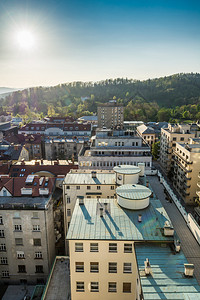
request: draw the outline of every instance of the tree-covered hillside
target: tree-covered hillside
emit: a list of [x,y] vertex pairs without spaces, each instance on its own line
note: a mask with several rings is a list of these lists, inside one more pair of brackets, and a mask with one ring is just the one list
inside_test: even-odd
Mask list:
[[11,112],[14,114],[26,115],[29,119],[39,115],[54,115],[58,114],[63,116],[68,115],[80,116],[86,114],[95,113],[97,110],[97,104],[106,102],[110,99],[116,99],[118,103],[122,103],[125,107],[125,118],[130,120],[133,119],[140,119],[145,121],[170,120],[170,119],[179,120],[200,119],[200,74],[196,73],[184,74],[182,73],[170,76],[142,81],[130,79],[116,78],[118,79],[110,79],[98,82],[75,82],[63,84],[52,87],[37,87],[15,92],[1,100],[2,107],[1,111]]

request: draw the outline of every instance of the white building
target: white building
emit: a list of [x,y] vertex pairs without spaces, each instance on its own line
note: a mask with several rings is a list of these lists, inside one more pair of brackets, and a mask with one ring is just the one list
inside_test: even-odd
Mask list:
[[88,169],[111,169],[118,165],[133,165],[137,166],[139,162],[140,163],[144,163],[147,170],[150,170],[152,165],[152,159],[150,147],[142,142],[142,138],[134,135],[134,131],[116,130],[106,129],[96,130],[96,137],[93,139],[91,148],[85,147],[80,151],[78,158],[79,168]]

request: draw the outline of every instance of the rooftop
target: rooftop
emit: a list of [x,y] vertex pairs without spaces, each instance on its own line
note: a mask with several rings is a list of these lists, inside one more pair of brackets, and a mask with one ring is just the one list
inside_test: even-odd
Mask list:
[[112,169],[117,173],[124,174],[136,174],[140,173],[141,169],[140,171],[140,168],[132,165],[118,165],[120,166],[116,166]]
[[[197,282],[195,278],[189,278],[184,276],[184,263],[188,263],[182,251],[179,253],[174,254],[168,245],[152,244],[147,244],[139,243],[135,245],[136,256],[140,275],[141,284],[143,292],[144,300],[169,299],[179,299],[185,300],[200,299],[200,287]],[[145,275],[144,270],[144,261],[148,258],[150,263],[151,269],[151,274],[148,276]]]
[[71,170],[66,176],[64,183],[67,184],[84,184],[93,185],[91,184],[98,185],[104,184],[108,185],[115,184],[115,174],[113,171],[109,171],[103,170],[104,171],[97,170],[96,173],[95,177],[96,178],[92,177],[92,173],[90,170],[86,170],[84,173],[84,170]]
[[70,290],[69,277],[70,279],[69,272],[69,259],[66,257],[56,257],[48,280],[43,295],[42,300],[53,300],[57,299],[60,300],[64,300],[69,299]]
[[[163,233],[163,227],[166,220],[170,220],[160,201],[155,198],[151,198],[149,206],[144,209],[135,211],[122,208],[118,205],[116,199],[91,199],[84,199],[84,205],[79,205],[79,201],[76,202],[69,229],[67,236],[68,240],[121,240],[144,241],[173,241],[174,237],[165,237]],[[100,217],[99,210],[100,207],[104,207],[103,213],[103,217]],[[142,215],[142,222],[138,222],[138,215]],[[105,209],[104,203],[107,203],[107,209]]]
[[150,197],[150,196],[152,193],[152,191],[148,188],[142,185],[136,184],[131,185],[131,184],[120,185],[116,190],[116,194],[121,197],[130,200],[141,200]]

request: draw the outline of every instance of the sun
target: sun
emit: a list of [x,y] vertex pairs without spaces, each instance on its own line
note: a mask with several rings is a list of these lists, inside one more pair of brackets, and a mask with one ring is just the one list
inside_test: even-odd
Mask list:
[[23,30],[22,30],[16,33],[16,41],[19,47],[22,49],[26,50],[30,50],[34,48],[35,44],[35,39],[34,34],[30,31],[25,29]]

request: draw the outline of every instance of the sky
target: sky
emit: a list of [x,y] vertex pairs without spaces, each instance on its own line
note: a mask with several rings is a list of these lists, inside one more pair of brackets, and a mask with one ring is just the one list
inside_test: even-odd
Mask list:
[[200,72],[200,1],[170,0],[92,0],[64,0],[0,0],[0,87],[7,87],[22,88],[36,86],[48,86],[75,81],[98,81],[110,78],[124,77],[143,80],[151,78],[166,76],[177,73]]

